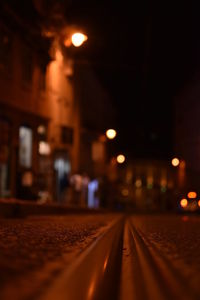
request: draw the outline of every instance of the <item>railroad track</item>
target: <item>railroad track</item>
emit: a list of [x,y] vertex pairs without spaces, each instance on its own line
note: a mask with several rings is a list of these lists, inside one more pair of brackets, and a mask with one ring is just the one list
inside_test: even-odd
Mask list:
[[173,265],[173,264],[148,238],[135,224],[134,216],[127,217],[121,216],[116,219],[102,235],[82,253],[78,256],[76,261],[71,264],[44,293],[39,300],[87,300],[170,300],[200,300],[200,293],[191,289],[182,275]]
[[141,300],[146,299],[153,300],[186,299],[200,299],[199,295],[190,289],[183,277],[177,271],[173,266],[172,262],[167,259],[155,245],[151,243],[146,235],[136,228],[133,216],[125,222],[124,237],[124,250],[122,264],[120,292],[119,300],[129,300],[136,299]]

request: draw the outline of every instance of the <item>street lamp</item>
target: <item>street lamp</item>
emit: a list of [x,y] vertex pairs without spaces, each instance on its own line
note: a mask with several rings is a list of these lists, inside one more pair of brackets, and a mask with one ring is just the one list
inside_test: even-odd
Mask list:
[[125,156],[123,154],[119,154],[117,157],[117,161],[120,165],[121,164],[125,162]]
[[76,32],[73,30],[70,31],[66,33],[64,38],[64,42],[63,40],[65,46],[67,47],[71,47],[71,45],[76,46],[74,47],[78,47],[82,46],[83,43],[88,39],[87,35],[84,34],[80,32]]
[[176,158],[173,158],[171,162],[173,164],[171,165],[175,167],[179,166],[180,162],[180,160],[179,159],[175,157]]
[[181,199],[180,204],[182,208],[186,208],[188,204],[188,200],[184,198],[185,199]]
[[117,133],[116,130],[112,129],[108,129],[106,132],[106,135],[108,139],[114,139],[115,138]]
[[78,47],[82,45],[88,38],[85,34],[78,32],[76,33],[74,33],[71,38],[72,44],[76,47]]
[[197,193],[194,191],[190,191],[190,193],[189,191],[187,195],[189,199],[195,199],[197,197]]

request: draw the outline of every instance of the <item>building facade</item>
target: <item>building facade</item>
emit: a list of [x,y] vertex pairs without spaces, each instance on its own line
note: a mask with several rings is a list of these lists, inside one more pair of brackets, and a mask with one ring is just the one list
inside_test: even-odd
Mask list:
[[77,167],[79,131],[77,127],[79,116],[77,106],[74,100],[73,81],[66,67],[66,54],[64,58],[58,43],[46,43],[40,35],[35,35],[34,30],[29,30],[17,14],[12,15],[10,11],[5,11],[0,23],[0,193],[0,197],[35,198],[38,192],[48,192],[52,199],[59,199],[62,188],[63,177]]
[[177,209],[176,188],[177,185],[176,170],[171,166],[170,161],[158,160],[139,160],[139,159],[130,162],[126,165],[119,168],[119,173],[120,175],[119,180],[118,201],[118,205],[125,209],[136,212],[159,212],[172,211]]
[[175,113],[174,118],[174,123],[175,131],[174,138],[175,152],[177,157],[184,161],[185,168],[186,184],[187,182],[186,188],[198,188],[200,179],[200,129],[199,124],[200,104],[199,100],[200,94],[200,76],[199,72],[196,72],[191,81],[187,83],[182,91],[178,94],[174,100],[174,108]]
[[76,83],[75,94],[80,104],[80,126],[81,130],[80,135],[80,170],[88,173],[92,177],[98,177],[106,174],[107,166],[110,162],[109,151],[109,142],[106,138],[106,130],[115,127],[116,121],[116,113],[114,105],[110,96],[100,82],[92,67],[89,64],[85,66],[77,65],[75,69],[77,73],[75,83]]
[[105,129],[112,123],[113,109],[108,96],[90,67],[74,68],[74,57],[70,50],[63,47],[63,41],[57,31],[54,35],[49,37],[49,31],[46,30],[46,35],[42,36],[42,28],[38,28],[40,17],[34,7],[34,3],[31,8],[32,14],[25,18],[12,7],[6,4],[1,6],[0,31],[0,197],[13,197],[21,199],[38,199],[38,196],[53,201],[61,201],[65,189],[69,184],[69,178],[72,174],[81,173],[87,173],[91,178],[101,176],[106,164],[106,152]]

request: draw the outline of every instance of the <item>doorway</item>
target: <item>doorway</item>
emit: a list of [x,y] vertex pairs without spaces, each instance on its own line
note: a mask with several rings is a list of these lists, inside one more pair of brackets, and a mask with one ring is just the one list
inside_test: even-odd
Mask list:
[[10,196],[10,178],[9,174],[10,168],[10,152],[11,132],[11,128],[10,124],[7,120],[1,119],[0,120],[0,197],[5,197],[5,198]]

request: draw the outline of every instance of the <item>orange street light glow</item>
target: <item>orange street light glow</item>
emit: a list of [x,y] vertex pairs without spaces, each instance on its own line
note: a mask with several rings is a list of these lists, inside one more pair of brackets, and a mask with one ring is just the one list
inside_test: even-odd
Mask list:
[[197,197],[197,193],[193,191],[192,191],[188,193],[187,196],[187,197],[191,199],[195,199]]
[[124,188],[126,189],[122,189],[121,194],[124,196],[128,196],[129,194],[129,193],[128,189]]
[[122,163],[125,161],[125,156],[121,154],[117,156],[117,162],[121,164]]
[[183,208],[187,207],[188,203],[187,199],[182,199],[180,202],[181,207]]
[[108,129],[106,132],[106,135],[108,139],[114,139],[115,138],[117,133],[116,130],[112,129]]
[[141,179],[137,179],[135,183],[136,188],[138,188],[142,187],[142,183]]
[[200,208],[200,200],[198,200],[198,205]]
[[72,36],[71,41],[72,39],[72,44],[76,47],[78,47],[82,45],[88,38],[87,36],[79,32],[78,33],[74,33]]
[[171,162],[174,167],[177,167],[178,166],[180,162],[178,158],[173,158]]

